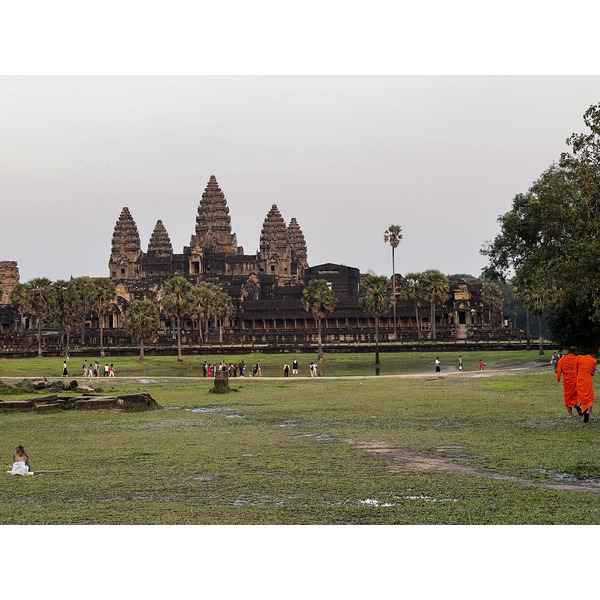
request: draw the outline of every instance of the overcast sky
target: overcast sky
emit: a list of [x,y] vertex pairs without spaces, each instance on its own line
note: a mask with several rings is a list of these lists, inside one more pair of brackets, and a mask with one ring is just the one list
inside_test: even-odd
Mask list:
[[397,273],[435,268],[447,273],[479,273],[486,262],[478,250],[498,232],[497,216],[509,210],[514,195],[525,190],[567,147],[564,140],[573,132],[584,130],[582,115],[590,105],[600,102],[600,77],[512,76],[6,76],[0,78],[0,193],[4,226],[0,244],[0,260],[18,260],[22,282],[34,277],[107,276],[112,232],[123,206],[128,206],[137,224],[144,252],[157,219],[162,219],[177,253],[189,244],[201,196],[211,174],[215,175],[228,201],[233,231],[247,254],[257,252],[263,220],[274,203],[287,223],[295,216],[306,236],[309,264],[340,263],[383,274],[391,273],[391,252],[382,235],[390,224],[402,225],[404,237],[396,253]]

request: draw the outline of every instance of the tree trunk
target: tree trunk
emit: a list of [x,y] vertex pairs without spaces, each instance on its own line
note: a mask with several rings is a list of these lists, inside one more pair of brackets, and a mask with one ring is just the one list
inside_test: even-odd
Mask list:
[[531,350],[531,341],[530,322],[530,315],[529,311],[526,311],[526,348],[527,350]]
[[323,357],[322,343],[321,330],[321,317],[317,316],[318,334],[318,358],[320,361]]
[[103,344],[103,316],[100,312],[99,314],[99,318],[100,338],[100,353],[101,357],[105,357],[105,354]]
[[393,339],[397,341],[397,319],[396,296],[395,272],[395,258],[394,249],[392,246],[392,255],[393,275],[392,279],[393,287],[393,291],[394,303],[393,308],[394,330]]
[[140,363],[144,363],[144,343],[143,338],[140,338],[140,352],[139,361]]
[[375,364],[378,365],[380,364],[379,349],[379,317],[376,316],[375,319]]
[[66,340],[65,355],[68,356],[69,356],[70,346],[70,329],[69,327],[66,331]]
[[223,324],[223,319],[222,317],[219,321],[219,343],[222,344],[223,342],[222,330]]
[[539,355],[544,355],[543,333],[542,332],[542,319],[543,313],[539,312],[537,316],[538,316],[539,332]]
[[199,318],[198,324],[199,338],[199,342],[202,343],[203,343],[202,324],[202,319],[200,315],[198,315],[198,320]]
[[436,329],[435,316],[435,312],[436,306],[434,301],[432,301],[431,304],[431,309],[430,314],[431,322],[432,340],[436,340]]
[[181,342],[181,317],[177,315],[177,336],[178,360],[180,363],[183,359],[182,357]]
[[81,324],[81,343],[80,341],[81,346],[84,346],[86,342],[86,334],[85,319],[84,319]]
[[40,315],[38,318],[38,357],[42,357],[42,345],[41,340],[42,336],[41,331],[42,320]]

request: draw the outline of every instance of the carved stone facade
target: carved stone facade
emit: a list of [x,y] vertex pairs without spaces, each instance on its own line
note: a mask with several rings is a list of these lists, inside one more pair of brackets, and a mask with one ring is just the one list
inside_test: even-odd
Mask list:
[[246,255],[232,230],[227,201],[215,177],[211,176],[199,203],[194,232],[191,236],[189,246],[184,247],[182,254],[174,254],[169,236],[161,220],[156,223],[146,254],[142,250],[137,227],[128,208],[123,209],[114,229],[109,267],[109,275],[125,303],[142,298],[155,299],[159,289],[171,277],[181,275],[193,283],[204,281],[218,283],[237,302],[243,302],[246,298],[260,300],[299,297],[304,286],[304,274],[308,267],[306,241],[295,217],[287,227],[276,205],[272,206],[265,219],[259,241],[259,250],[254,254]]
[[8,304],[10,294],[15,285],[20,282],[18,266],[16,261],[0,261],[0,282],[2,283],[3,291],[0,297],[0,304]]

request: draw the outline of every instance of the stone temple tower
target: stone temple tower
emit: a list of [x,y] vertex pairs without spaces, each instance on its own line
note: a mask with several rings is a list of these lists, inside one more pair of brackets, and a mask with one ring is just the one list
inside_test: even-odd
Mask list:
[[296,219],[292,218],[288,227],[288,235],[291,248],[292,270],[292,275],[298,279],[303,280],[306,269],[308,269],[307,250],[306,242],[302,231]]
[[231,220],[229,214],[229,209],[224,195],[220,188],[214,175],[210,179],[200,201],[196,221],[195,234],[191,236],[190,246],[192,250],[200,248],[206,253],[222,253],[227,255],[240,253],[238,249],[236,235],[231,233]]
[[128,208],[124,207],[114,229],[113,233],[111,254],[109,262],[109,270],[112,280],[131,279],[138,278],[141,273],[142,254],[139,235],[137,227]]
[[292,253],[290,241],[287,228],[283,219],[276,205],[272,206],[264,221],[260,239],[259,258],[266,275],[272,275],[284,280],[292,278]]

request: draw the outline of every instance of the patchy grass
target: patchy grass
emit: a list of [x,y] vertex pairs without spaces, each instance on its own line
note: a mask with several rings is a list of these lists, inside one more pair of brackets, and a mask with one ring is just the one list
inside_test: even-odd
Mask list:
[[[561,482],[592,483],[600,476],[598,457],[600,421],[594,415],[587,426],[578,417],[568,422],[559,386],[552,371],[533,368],[485,377],[468,374],[452,377],[286,380],[235,380],[236,393],[212,394],[213,381],[177,379],[141,384],[137,380],[114,379],[106,394],[148,391],[164,410],[130,413],[69,411],[50,414],[4,413],[0,421],[0,453],[9,469],[14,445],[23,444],[30,454],[34,469],[69,469],[69,473],[5,478],[0,490],[0,522],[4,524],[415,524],[518,524],[583,523],[600,523],[600,495],[582,489],[566,490],[549,487]],[[441,470],[426,471],[406,465],[398,470],[389,456],[365,451],[356,444],[393,448],[420,456],[447,457],[480,472],[519,478],[502,480]]]

